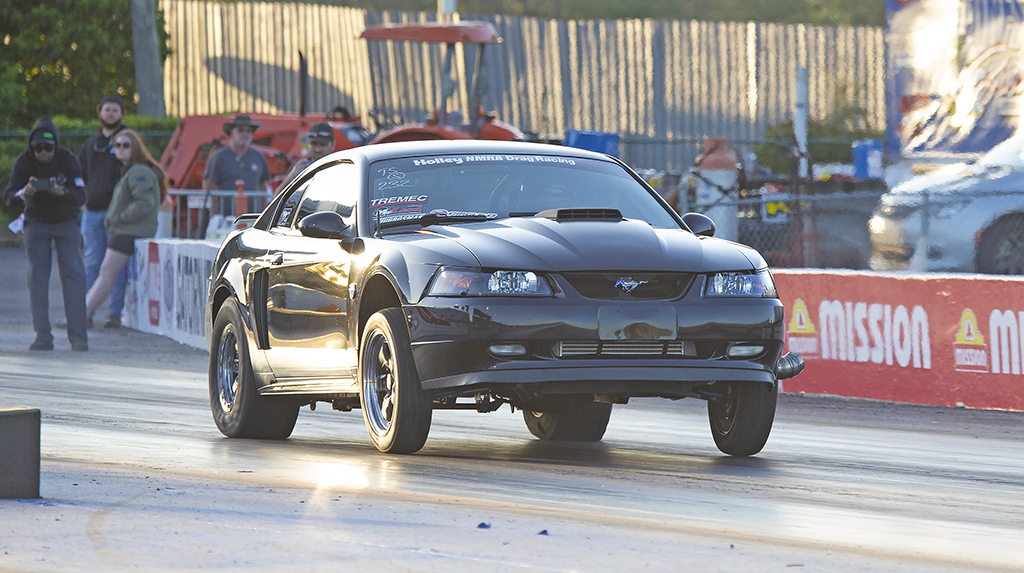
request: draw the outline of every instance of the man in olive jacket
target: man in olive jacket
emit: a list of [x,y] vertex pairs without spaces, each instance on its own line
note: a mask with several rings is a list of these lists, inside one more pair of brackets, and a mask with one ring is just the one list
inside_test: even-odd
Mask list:
[[85,202],[84,183],[78,161],[72,153],[60,146],[59,134],[51,119],[44,117],[38,121],[29,136],[29,149],[16,160],[5,194],[5,202],[11,208],[24,211],[24,243],[29,263],[28,278],[31,311],[36,338],[28,349],[35,351],[53,350],[54,342],[49,319],[49,284],[52,262],[52,249],[56,247],[58,266],[63,295],[68,337],[73,351],[88,351],[87,332],[85,273],[79,219],[80,210]]

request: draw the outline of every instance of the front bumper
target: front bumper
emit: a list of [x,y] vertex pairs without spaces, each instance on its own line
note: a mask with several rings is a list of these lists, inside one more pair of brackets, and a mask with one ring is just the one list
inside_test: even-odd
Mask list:
[[[778,299],[705,299],[696,287],[680,301],[602,306],[601,301],[557,297],[552,299],[474,299],[468,305],[466,299],[429,298],[405,309],[412,341],[412,353],[423,387],[439,395],[527,386],[534,392],[551,393],[587,392],[624,394],[631,396],[690,396],[694,387],[721,380],[775,382],[774,369],[782,351],[784,336],[784,311]],[[601,321],[602,307],[621,309],[624,314],[649,315],[651,307],[675,315],[675,332],[623,328],[615,338]],[[559,343],[587,344],[600,349],[619,344],[643,349],[634,355],[618,346],[614,353],[560,355]],[[764,352],[746,359],[727,358],[726,351],[735,343],[763,344]],[[495,356],[489,348],[496,344],[519,344],[526,350],[522,356]]]

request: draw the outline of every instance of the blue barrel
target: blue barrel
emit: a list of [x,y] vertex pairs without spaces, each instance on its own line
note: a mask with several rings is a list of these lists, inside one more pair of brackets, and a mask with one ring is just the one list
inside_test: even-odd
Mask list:
[[567,130],[564,142],[565,146],[588,150],[606,154],[615,157],[619,157],[619,147],[620,139],[619,134],[615,133],[593,131],[575,130]]
[[884,150],[882,141],[873,139],[858,140],[852,144],[852,150],[855,180],[881,179],[884,175],[883,168],[883,158]]

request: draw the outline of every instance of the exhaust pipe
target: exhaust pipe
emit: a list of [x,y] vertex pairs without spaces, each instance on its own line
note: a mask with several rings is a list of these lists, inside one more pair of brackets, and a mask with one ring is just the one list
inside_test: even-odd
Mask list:
[[780,358],[776,365],[775,370],[776,379],[779,380],[791,378],[803,371],[805,365],[802,358],[796,353],[790,352]]

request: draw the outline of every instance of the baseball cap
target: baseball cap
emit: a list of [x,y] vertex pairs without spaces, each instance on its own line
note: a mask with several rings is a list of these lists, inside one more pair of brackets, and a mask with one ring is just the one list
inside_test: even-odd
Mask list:
[[56,137],[54,133],[44,129],[33,132],[29,142],[29,146],[41,143],[45,143],[56,144]]
[[332,143],[334,140],[334,130],[331,125],[325,122],[320,122],[312,125],[308,134],[307,135],[307,141],[315,141],[319,143]]

